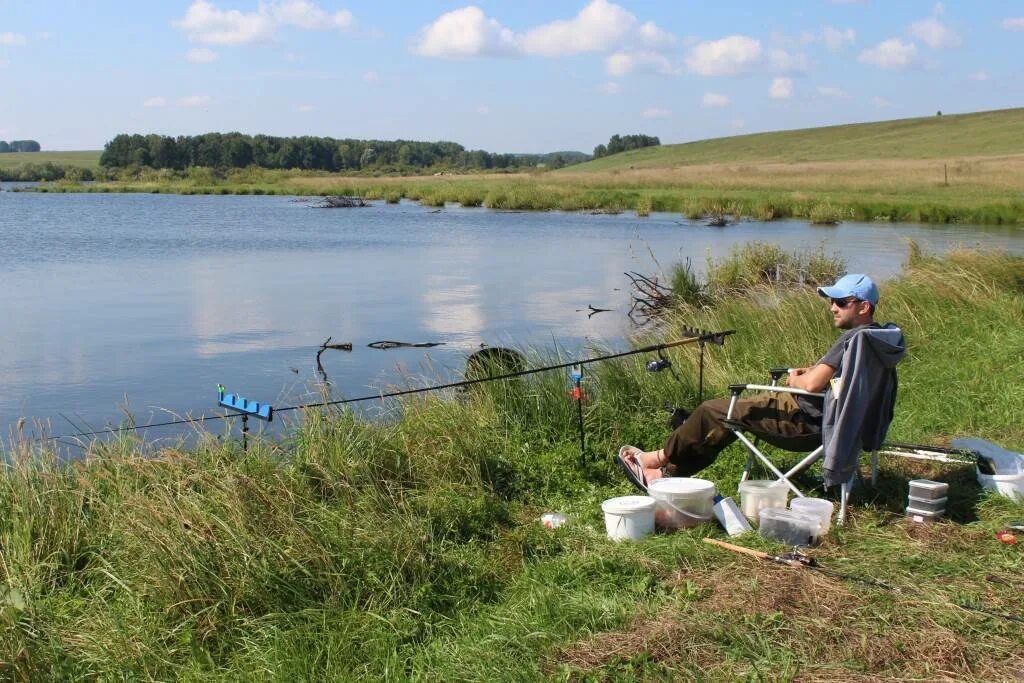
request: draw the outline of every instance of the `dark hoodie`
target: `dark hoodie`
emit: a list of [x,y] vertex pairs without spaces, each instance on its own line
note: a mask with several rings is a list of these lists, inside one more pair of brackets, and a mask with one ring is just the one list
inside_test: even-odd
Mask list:
[[861,450],[876,450],[883,442],[892,419],[897,386],[896,366],[905,355],[905,341],[901,330],[893,322],[879,328],[865,328],[850,337],[842,360],[841,379],[830,384],[825,393],[822,438],[824,449],[824,473],[825,485],[830,487],[848,481],[856,466]]

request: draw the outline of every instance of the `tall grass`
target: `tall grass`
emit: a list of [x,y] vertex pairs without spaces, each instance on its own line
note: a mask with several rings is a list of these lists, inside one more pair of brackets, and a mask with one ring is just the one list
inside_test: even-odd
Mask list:
[[[1010,679],[1021,669],[1024,637],[1019,625],[956,608],[950,601],[967,602],[1001,612],[1020,611],[1019,552],[994,540],[992,531],[1024,514],[1024,505],[979,495],[971,470],[921,467],[885,460],[879,489],[857,491],[851,527],[834,533],[816,553],[824,566],[882,579],[902,589],[893,593],[722,554],[699,542],[711,527],[618,546],[604,539],[599,502],[629,490],[608,457],[624,442],[656,448],[668,433],[662,404],[692,405],[697,395],[695,347],[668,351],[679,379],[644,372],[642,356],[589,366],[585,376],[587,453],[582,465],[565,375],[554,373],[477,386],[463,394],[410,399],[390,418],[369,424],[347,411],[308,411],[283,441],[251,440],[248,452],[224,435],[203,435],[195,446],[153,449],[131,436],[92,445],[82,459],[64,464],[44,445],[21,442],[6,448],[0,483],[0,673],[8,679],[185,679],[470,680],[752,678],[907,679]],[[878,317],[901,322],[909,343],[891,439],[940,443],[966,432],[1024,449],[1024,390],[1009,375],[1024,347],[1022,259],[961,250],[939,259],[916,251],[903,276],[883,284]],[[670,337],[679,325],[738,330],[724,348],[708,347],[708,391],[719,395],[731,381],[760,378],[765,367],[813,362],[836,335],[821,300],[810,287],[757,287],[695,306],[682,305],[672,320],[636,339],[642,344]],[[901,522],[908,476],[933,476],[951,481],[950,522],[923,529]],[[732,446],[704,473],[728,494],[737,483],[744,455]],[[566,510],[571,523],[553,533],[537,523],[540,512]],[[564,359],[556,350],[527,350],[531,365]],[[739,542],[775,551],[779,548],[750,537]]]

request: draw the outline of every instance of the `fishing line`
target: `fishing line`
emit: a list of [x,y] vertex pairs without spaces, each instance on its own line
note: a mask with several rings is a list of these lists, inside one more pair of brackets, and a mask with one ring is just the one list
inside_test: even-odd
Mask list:
[[[666,349],[697,343],[708,343],[723,344],[726,336],[734,334],[735,330],[716,332],[685,329],[684,334],[694,334],[683,339],[643,347],[622,352],[492,376],[418,388],[371,394],[358,397],[275,408],[274,413],[334,406],[373,400],[380,400],[468,386],[494,381],[502,381],[539,373],[579,366],[647,353],[659,353]],[[215,414],[142,425],[135,425],[84,432],[68,435],[42,437],[32,440],[36,442],[113,434],[152,428],[201,423],[209,421],[240,417],[236,414]]]

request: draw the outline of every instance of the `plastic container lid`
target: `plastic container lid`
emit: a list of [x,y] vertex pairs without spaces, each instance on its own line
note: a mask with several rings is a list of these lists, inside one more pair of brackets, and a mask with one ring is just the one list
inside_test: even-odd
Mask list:
[[948,499],[947,497],[937,498],[927,498],[917,497],[913,495],[909,495],[908,498],[911,502],[909,507],[914,507],[912,502],[924,503],[928,505],[940,505],[945,506]]
[[691,495],[714,495],[715,489],[715,483],[704,479],[684,477],[662,477],[648,484],[648,491],[664,494]]
[[602,509],[605,513],[618,514],[626,514],[649,510],[653,510],[655,503],[655,499],[648,496],[640,496],[636,495],[619,497],[606,500],[602,503]]
[[918,516],[932,518],[936,518],[941,517],[944,513],[944,511],[937,510],[933,511],[923,510],[907,506],[906,510],[906,514],[912,516]]
[[909,485],[913,488],[921,488],[936,493],[948,491],[949,484],[945,482],[940,482],[923,479],[917,479],[909,481]]
[[779,489],[784,490],[788,490],[784,482],[775,480],[747,480],[740,483],[738,489],[741,494],[745,492],[755,493],[766,492],[774,492]]
[[806,512],[795,510],[790,510],[783,508],[762,508],[759,512],[759,516],[762,522],[766,519],[807,522],[811,523],[816,527],[820,521],[817,516]]

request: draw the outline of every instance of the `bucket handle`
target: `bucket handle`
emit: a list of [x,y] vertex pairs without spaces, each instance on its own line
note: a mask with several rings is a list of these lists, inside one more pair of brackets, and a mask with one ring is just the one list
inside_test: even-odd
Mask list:
[[665,504],[680,514],[691,519],[696,520],[700,523],[704,523],[710,521],[714,515],[706,515],[708,516],[699,515],[676,506],[670,501],[666,499],[659,499],[657,501]]

